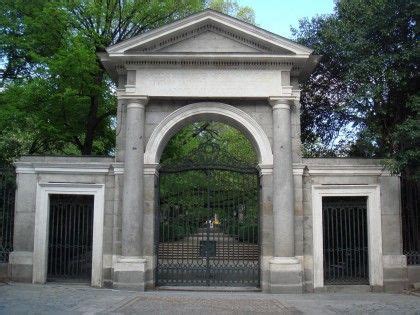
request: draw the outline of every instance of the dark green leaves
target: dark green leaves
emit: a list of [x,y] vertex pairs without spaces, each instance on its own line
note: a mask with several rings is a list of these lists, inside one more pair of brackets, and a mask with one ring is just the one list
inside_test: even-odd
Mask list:
[[415,138],[419,141],[420,135],[415,128],[409,137],[401,137],[401,127],[412,124],[419,112],[410,105],[412,97],[419,91],[418,53],[415,26],[419,6],[415,1],[405,0],[342,0],[337,2],[334,14],[301,21],[298,29],[294,30],[296,38],[302,43],[315,48],[315,53],[323,55],[321,62],[310,78],[303,86],[302,103],[302,139],[307,152],[311,155],[332,156],[348,155],[370,157],[382,157],[393,160],[394,170],[400,171],[412,164],[416,155]]

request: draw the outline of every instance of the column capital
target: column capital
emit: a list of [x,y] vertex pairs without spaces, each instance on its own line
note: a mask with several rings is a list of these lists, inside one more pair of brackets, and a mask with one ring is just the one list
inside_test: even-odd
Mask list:
[[272,107],[273,110],[280,109],[285,109],[290,110],[293,102],[293,99],[287,98],[289,97],[274,96],[268,98],[268,101]]
[[273,165],[268,165],[258,164],[257,169],[259,173],[259,176],[268,175],[272,175],[273,173]]
[[122,100],[128,108],[131,107],[145,107],[149,100],[149,98],[148,96],[120,95],[118,96],[118,100]]

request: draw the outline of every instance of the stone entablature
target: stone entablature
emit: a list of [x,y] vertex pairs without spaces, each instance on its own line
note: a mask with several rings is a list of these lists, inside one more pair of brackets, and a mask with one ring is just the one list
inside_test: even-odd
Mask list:
[[312,50],[284,38],[265,31],[259,28],[210,10],[208,10],[107,48],[107,53],[100,55],[102,62],[124,93],[132,93],[154,97],[263,97],[292,95],[291,91],[298,77],[307,75],[316,64],[317,57],[312,55]]

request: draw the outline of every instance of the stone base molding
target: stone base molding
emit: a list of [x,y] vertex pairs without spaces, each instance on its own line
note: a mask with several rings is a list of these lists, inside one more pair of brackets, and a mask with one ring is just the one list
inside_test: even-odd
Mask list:
[[113,287],[121,289],[127,289],[139,291],[145,291],[145,285],[146,259],[140,257],[130,256],[122,256],[117,258],[116,262],[113,269],[114,271],[113,280]]
[[13,265],[13,264],[28,265],[32,265],[33,263],[33,252],[27,251],[14,251],[10,253],[9,258],[9,263]]
[[299,259],[295,257],[273,257],[269,262],[269,275],[270,279],[269,284],[269,293],[303,293],[303,270],[302,265]]
[[384,276],[383,282],[384,290],[387,292],[400,292],[407,289],[409,284],[407,264],[407,260],[405,255],[383,255],[383,278]]
[[9,267],[8,269],[10,280],[17,282],[32,282],[33,266],[33,252],[27,251],[12,251],[9,256]]

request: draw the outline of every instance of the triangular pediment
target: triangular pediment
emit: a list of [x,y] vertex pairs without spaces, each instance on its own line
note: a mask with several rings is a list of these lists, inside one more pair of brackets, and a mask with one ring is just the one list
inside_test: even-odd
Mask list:
[[151,45],[142,49],[135,48],[127,52],[143,52],[150,51],[162,53],[253,53],[270,52],[266,47],[260,47],[255,43],[242,41],[237,38],[233,38],[228,35],[219,33],[211,30],[206,30],[206,31],[192,35],[190,37],[184,36],[180,36],[179,41],[174,40],[164,43],[160,43],[157,45]]
[[167,54],[180,53],[184,54],[199,53],[209,53],[224,54],[228,53],[251,54],[303,55],[308,55],[312,53],[312,50],[280,36],[271,33],[252,25],[223,14],[210,10],[204,11],[122,42],[108,48],[107,51],[110,56],[115,55],[115,56],[139,54]]

